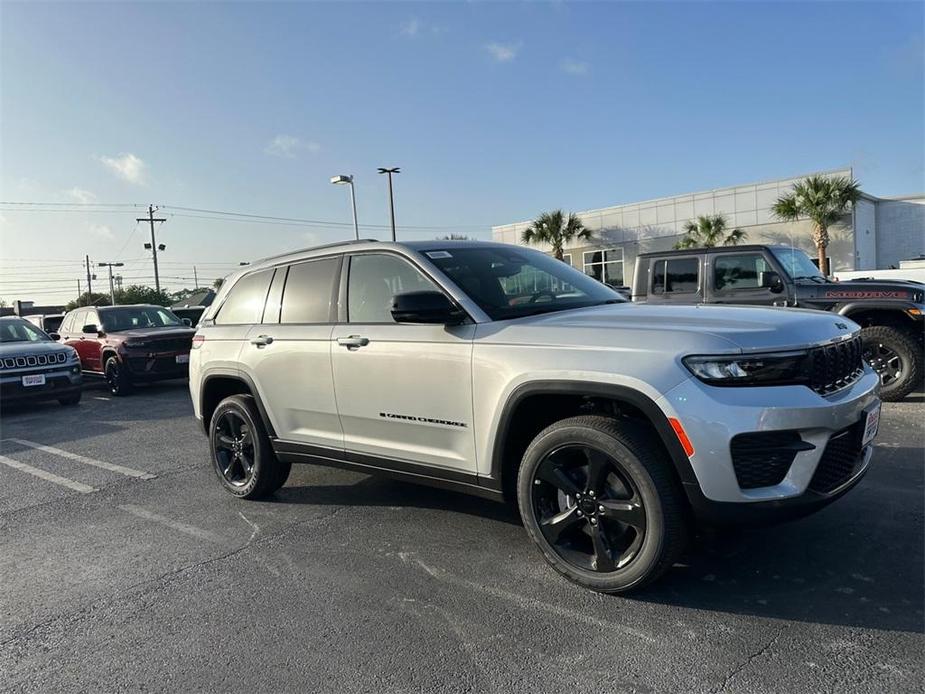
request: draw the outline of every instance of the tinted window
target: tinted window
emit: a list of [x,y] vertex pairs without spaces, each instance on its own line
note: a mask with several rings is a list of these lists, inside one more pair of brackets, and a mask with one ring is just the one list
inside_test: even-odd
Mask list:
[[607,303],[623,302],[622,298],[606,286],[564,263],[540,252],[513,247],[493,246],[476,248],[457,248],[423,252],[427,257],[494,320],[500,320],[539,313],[578,308]]
[[281,267],[276,269],[269,291],[263,313],[262,323],[274,324],[279,323],[283,289],[286,281],[287,268]]
[[215,324],[247,324],[260,323],[271,279],[274,271],[270,269],[252,273],[238,280],[230,291],[218,313],[215,320]]
[[51,340],[43,331],[29,322],[21,319],[5,319],[0,322],[0,342],[4,343],[19,342],[43,342]]
[[329,258],[290,266],[283,296],[281,319],[281,323],[324,323],[331,322],[331,313],[334,294],[334,287],[340,260],[339,258]]
[[100,312],[103,327],[107,332],[111,332],[141,328],[178,327],[184,324],[179,318],[166,308],[151,306],[134,307],[128,306],[105,309]]
[[728,291],[744,289],[753,289],[762,287],[760,274],[771,269],[768,263],[761,254],[748,254],[750,255],[717,256],[714,261],[714,289]]
[[56,332],[60,326],[62,321],[62,317],[58,316],[54,317],[48,317],[44,318],[43,323],[43,329],[47,332]]
[[653,270],[652,290],[654,294],[669,293],[696,293],[699,285],[698,281],[700,262],[699,258],[673,258],[665,260],[656,261]]
[[392,296],[398,293],[439,289],[435,285],[410,263],[396,256],[381,254],[366,254],[352,257],[350,263],[348,289],[348,321],[356,323],[394,323],[390,312]]

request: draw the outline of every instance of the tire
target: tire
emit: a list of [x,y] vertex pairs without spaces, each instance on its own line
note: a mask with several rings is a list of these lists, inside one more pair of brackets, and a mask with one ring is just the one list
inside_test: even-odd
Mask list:
[[[650,431],[640,425],[603,416],[578,416],[556,422],[539,433],[526,450],[518,475],[517,494],[523,525],[547,562],[567,579],[589,589],[605,593],[619,593],[637,589],[657,579],[681,557],[687,541],[687,509],[683,492],[663,447]],[[617,557],[616,545],[624,544]],[[560,525],[549,523],[555,518]]]
[[906,333],[896,328],[887,326],[871,326],[861,330],[864,358],[881,377],[880,397],[884,401],[891,402],[900,401],[915,389],[922,377],[922,369],[923,355],[921,347]]
[[288,478],[291,468],[291,463],[279,461],[275,455],[253,397],[246,395],[232,395],[221,401],[212,416],[209,429],[210,450],[213,467],[224,489],[236,497],[248,499],[255,499],[268,496],[283,486]]
[[111,356],[105,361],[104,374],[109,390],[112,395],[118,397],[129,395],[133,392],[134,387],[130,380],[129,375],[126,369],[119,359],[115,356]]
[[58,399],[59,404],[63,406],[73,406],[78,404],[81,400],[82,395],[82,391],[78,390],[77,392],[64,397]]

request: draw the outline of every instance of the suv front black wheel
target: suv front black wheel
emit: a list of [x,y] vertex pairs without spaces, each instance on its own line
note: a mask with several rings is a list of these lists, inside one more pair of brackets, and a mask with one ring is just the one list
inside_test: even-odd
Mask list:
[[127,370],[124,364],[115,356],[111,356],[105,361],[104,373],[107,384],[111,394],[115,396],[124,396],[130,394],[134,389]]
[[664,450],[648,430],[634,423],[601,416],[579,416],[560,421],[542,430],[526,450],[518,477],[518,501],[525,528],[549,564],[557,571],[575,583],[599,592],[615,593],[633,590],[656,579],[680,557],[686,542],[684,498]]
[[291,463],[279,461],[276,457],[253,398],[245,395],[233,395],[221,401],[212,416],[210,424],[210,444],[213,467],[223,487],[234,496],[250,499],[265,497],[282,487],[288,478],[291,468]]

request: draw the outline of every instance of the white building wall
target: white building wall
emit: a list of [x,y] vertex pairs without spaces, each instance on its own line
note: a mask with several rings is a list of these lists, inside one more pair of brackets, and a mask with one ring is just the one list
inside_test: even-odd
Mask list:
[[877,265],[877,230],[876,211],[877,203],[866,198],[861,198],[854,207],[854,226],[855,260],[854,267],[858,270],[875,269]]
[[898,267],[901,260],[918,257],[925,254],[925,195],[903,198],[878,200],[876,204],[877,247],[877,267],[881,268]]

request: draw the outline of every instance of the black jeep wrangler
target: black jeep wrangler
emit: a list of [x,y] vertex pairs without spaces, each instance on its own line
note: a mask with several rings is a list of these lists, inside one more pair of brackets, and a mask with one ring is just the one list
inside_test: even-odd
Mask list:
[[887,280],[861,280],[836,282],[826,278],[804,251],[785,246],[745,245],[648,253],[638,255],[632,294],[633,300],[651,303],[698,303],[795,307],[831,311],[861,324],[865,358],[881,376],[881,398],[886,401],[897,401],[909,394],[921,381],[923,370],[923,316],[925,312],[925,284],[911,281]]

